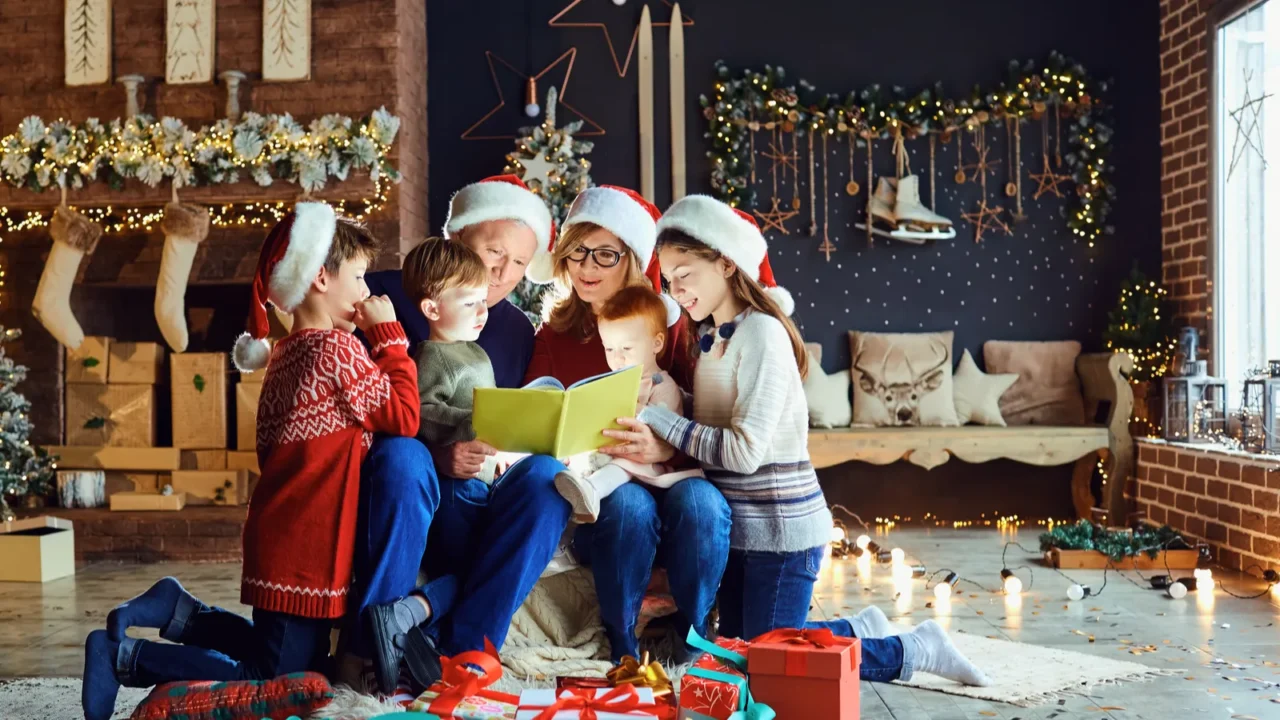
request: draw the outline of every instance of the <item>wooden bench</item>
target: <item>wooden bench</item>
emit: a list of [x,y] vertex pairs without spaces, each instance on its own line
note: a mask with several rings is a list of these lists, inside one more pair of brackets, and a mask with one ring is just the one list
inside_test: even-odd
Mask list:
[[997,459],[1009,459],[1037,466],[1055,466],[1075,462],[1071,489],[1074,508],[1079,517],[1089,518],[1096,503],[1089,485],[1100,457],[1108,480],[1104,485],[1102,503],[1110,518],[1125,518],[1124,486],[1134,466],[1134,445],[1127,426],[1134,400],[1127,376],[1132,371],[1132,360],[1127,354],[1082,354],[1075,365],[1085,396],[1086,417],[1097,423],[1083,426],[1023,426],[903,427],[810,429],[808,445],[814,468],[824,468],[855,460],[882,465],[904,460],[929,470],[945,463],[953,456],[969,463],[979,463]]

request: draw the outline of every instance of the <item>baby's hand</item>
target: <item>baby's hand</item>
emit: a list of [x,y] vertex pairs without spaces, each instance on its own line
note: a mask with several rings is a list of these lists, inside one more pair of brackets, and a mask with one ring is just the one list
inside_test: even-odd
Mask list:
[[388,322],[394,322],[396,318],[394,307],[386,295],[372,296],[356,304],[353,322],[361,331],[367,331],[376,325]]

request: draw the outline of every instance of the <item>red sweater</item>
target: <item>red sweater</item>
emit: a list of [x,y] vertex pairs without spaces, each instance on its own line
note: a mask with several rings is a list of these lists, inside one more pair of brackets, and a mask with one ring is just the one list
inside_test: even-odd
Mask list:
[[[565,386],[589,377],[610,372],[602,341],[595,331],[585,342],[566,333],[557,333],[547,324],[536,333],[533,356],[525,376],[525,384],[544,376],[554,377]],[[682,388],[691,388],[694,362],[691,355],[687,332],[688,317],[682,314],[676,324],[668,330],[668,341],[659,360],[660,369],[667,370]]]
[[416,366],[408,354],[408,340],[399,322],[379,324],[368,333],[374,360],[354,334],[339,330],[303,330],[287,336],[275,346],[263,383],[257,414],[257,447],[261,476],[252,498],[243,535],[242,602],[255,608],[312,618],[336,618],[344,615],[353,560],[361,465],[376,433],[414,437],[420,424]]

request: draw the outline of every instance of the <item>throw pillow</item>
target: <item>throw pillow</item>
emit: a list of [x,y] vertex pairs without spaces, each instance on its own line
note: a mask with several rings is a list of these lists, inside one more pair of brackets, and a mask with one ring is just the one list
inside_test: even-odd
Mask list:
[[130,720],[163,720],[182,716],[188,720],[258,720],[265,717],[284,718],[290,716],[306,717],[332,700],[335,694],[323,674],[312,672],[298,672],[263,681],[212,682],[208,681],[167,683],[156,687],[133,712]]
[[890,334],[853,331],[849,333],[852,359],[851,382],[853,389],[853,414],[855,423],[879,426],[958,426],[953,397],[951,349],[953,332],[909,334]]
[[986,369],[992,373],[1017,373],[1018,381],[1001,397],[1000,410],[1008,425],[1081,425],[1085,423],[1084,401],[1075,367],[1076,360],[1081,351],[1081,344],[1075,341],[1040,342],[990,341],[983,346]]
[[971,422],[982,425],[1006,426],[1006,423],[1000,412],[999,401],[1001,397],[1019,378],[1016,374],[988,374],[981,371],[966,348],[953,376],[955,410],[961,425]]
[[806,343],[810,361],[808,374],[803,385],[809,412],[809,426],[818,428],[848,427],[852,420],[852,407],[849,393],[850,385],[850,371],[844,370],[828,376],[821,367],[822,345],[814,343]]

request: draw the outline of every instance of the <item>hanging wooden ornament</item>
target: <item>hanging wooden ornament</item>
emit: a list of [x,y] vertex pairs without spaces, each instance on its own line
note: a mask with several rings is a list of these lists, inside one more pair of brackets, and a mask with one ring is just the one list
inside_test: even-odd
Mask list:
[[957,184],[964,184],[966,181],[966,175],[964,171],[963,154],[963,137],[957,141],[957,170],[954,176],[954,179]]
[[785,183],[785,173],[787,165],[791,163],[792,156],[784,152],[781,147],[782,137],[776,127],[771,140],[769,152],[763,156],[773,161],[771,168],[772,193],[770,210],[766,212],[752,211],[761,221],[761,232],[767,232],[770,228],[775,229],[785,235],[790,235],[784,224],[788,220],[798,214],[797,210],[787,211],[781,210],[779,206],[781,201],[778,195],[778,167],[782,164]]
[[1020,122],[1016,120],[1014,125],[1015,167],[1015,188],[1016,208],[1013,217],[1014,223],[1019,223],[1024,221],[1028,218],[1023,211],[1022,196],[1021,163],[1021,145]]
[[1011,118],[1006,118],[1005,124],[1006,134],[1007,164],[1007,168],[1009,175],[1009,179],[1005,186],[1005,195],[1012,198],[1017,192],[1017,186],[1014,180],[1013,160],[1014,156],[1013,137],[1012,139],[1013,126],[1016,121]]
[[986,231],[993,228],[1002,229],[1006,234],[1011,232],[1009,226],[999,218],[1003,208],[988,203],[987,187],[986,180],[988,167],[986,161],[988,150],[985,140],[985,126],[979,122],[975,128],[975,148],[978,154],[977,173],[981,190],[981,199],[975,212],[961,214],[962,218],[973,225],[975,232],[975,243],[980,243]]
[[847,136],[849,149],[848,153],[849,165],[848,181],[845,187],[846,193],[850,196],[856,196],[860,190],[860,185],[854,178],[854,164],[856,144],[856,138],[854,133],[850,131]]
[[[873,138],[868,131],[863,135],[867,143],[867,186],[871,194],[873,185],[873,169],[872,162],[874,154]],[[871,204],[869,200],[866,207],[866,218],[865,222],[867,242],[868,247],[874,246],[873,229],[873,218],[871,210]]]
[[929,137],[930,181],[930,209],[936,212],[936,164],[935,160],[936,144],[936,135],[930,132]]
[[793,188],[793,196],[791,202],[791,206],[794,211],[799,211],[802,204],[799,196],[798,181],[799,174],[798,169],[799,156],[798,151],[798,139],[793,132],[792,137],[792,144],[791,161],[789,165],[792,172]]
[[810,221],[807,234],[811,237],[816,236],[817,232],[816,205],[815,198],[816,194],[815,179],[815,151],[814,147],[813,132],[808,133],[809,157],[808,179],[809,193]]
[[823,164],[823,242],[819,247],[819,251],[825,253],[827,262],[830,262],[832,252],[836,249],[829,236],[829,217],[830,195],[828,183],[828,154],[827,133],[822,134]]
[[1030,179],[1037,182],[1037,188],[1033,195],[1033,199],[1038,200],[1046,193],[1050,193],[1060,198],[1064,196],[1059,184],[1071,178],[1069,176],[1056,174],[1053,170],[1050,159],[1048,133],[1048,119],[1046,115],[1042,120],[1042,172],[1038,174],[1034,173],[1029,174]]

